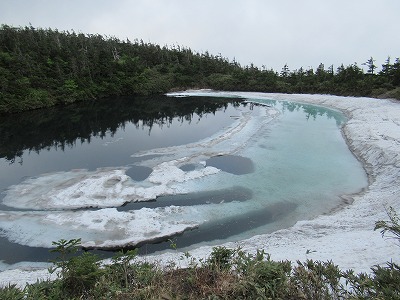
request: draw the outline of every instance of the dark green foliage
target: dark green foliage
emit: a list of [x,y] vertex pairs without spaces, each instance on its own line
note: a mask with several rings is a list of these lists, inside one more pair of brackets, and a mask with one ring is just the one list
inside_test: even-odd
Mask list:
[[55,281],[43,281],[32,284],[27,285],[24,290],[25,297],[24,299],[32,300],[43,299],[73,299],[72,295],[64,290],[62,283],[59,279]]
[[99,257],[89,252],[85,252],[80,255],[75,255],[80,249],[80,245],[81,239],[73,239],[68,241],[63,239],[52,244],[57,247],[51,251],[56,252],[60,254],[56,261],[54,261],[54,267],[49,269],[50,273],[58,272],[57,274],[59,278],[56,284],[60,284],[60,287],[66,296],[80,295],[92,289],[101,276],[103,271],[100,267]]
[[116,254],[112,259],[112,264],[105,266],[106,274],[105,278],[117,288],[128,291],[134,289],[144,289],[152,284],[153,280],[158,276],[158,271],[155,265],[145,262],[138,262],[135,260],[137,256],[137,250],[129,250],[125,252],[121,251]]
[[15,285],[9,285],[2,288],[0,288],[0,299],[21,300],[24,299],[24,292]]
[[93,288],[95,284],[102,274],[103,272],[99,266],[99,258],[95,255],[91,253],[85,252],[82,255],[71,258],[66,266],[66,271],[62,279],[62,283],[63,289],[74,294],[81,294]]
[[54,267],[49,270],[51,274],[58,269],[60,269],[59,277],[65,277],[68,272],[68,266],[70,257],[78,251],[81,243],[81,239],[74,239],[68,240],[62,239],[58,241],[52,241],[52,245],[56,247],[49,252],[54,252],[60,254],[54,262]]
[[400,299],[400,266],[392,262],[388,262],[386,266],[376,266],[372,267],[372,275],[362,273],[355,275],[352,270],[346,271],[343,276],[346,280],[346,284],[351,288],[349,295],[355,295],[359,299]]
[[61,32],[49,29],[36,29],[32,27],[15,28],[3,24],[0,28],[0,78],[2,83],[0,91],[0,113],[15,112],[92,99],[124,95],[145,95],[165,93],[173,88],[202,87],[207,76],[217,73],[231,72],[238,67],[230,64],[226,59],[219,56],[195,53],[191,49],[178,47],[168,48],[136,40],[132,42],[128,40],[122,41],[112,37],[104,37],[100,35],[85,35],[81,33],[69,32]]
[[308,260],[304,263],[298,261],[296,266],[293,269],[293,275],[290,279],[290,284],[292,289],[292,293],[301,299],[344,299],[344,295],[347,293],[345,288],[342,285],[340,281],[343,278],[342,273],[338,267],[331,262],[323,262]]
[[253,65],[242,67],[235,61],[232,62],[220,55],[211,55],[207,52],[197,53],[188,48],[178,46],[166,47],[140,41],[122,41],[114,37],[105,37],[99,34],[93,35],[29,27],[19,28],[2,25],[0,29],[0,113],[17,112],[79,101],[117,96],[148,95],[164,93],[173,89],[198,88],[209,88],[226,90],[295,93],[326,93],[342,95],[375,96],[388,96],[397,97],[399,93],[389,93],[400,86],[400,65],[398,57],[392,65],[389,58],[382,67],[382,71],[377,72],[372,56],[365,64],[367,68],[367,74],[355,64],[346,67],[341,65],[335,73],[332,65],[325,71],[324,64],[320,64],[316,70],[301,68],[292,72],[286,64],[279,74],[273,70],[259,69]]
[[375,225],[375,230],[380,230],[380,231],[383,237],[384,236],[388,233],[389,233],[393,236],[392,237],[400,241],[400,220],[395,210],[391,207],[387,210],[387,213],[389,217],[389,221],[385,221],[381,220],[376,222]]
[[373,75],[375,71],[375,70],[377,67],[374,63],[375,61],[371,56],[370,59],[366,60],[368,61],[362,64],[365,65],[366,65],[368,69],[367,72],[369,74]]
[[234,269],[238,271],[241,279],[239,285],[237,297],[243,299],[280,299],[285,297],[288,293],[289,286],[288,285],[291,272],[291,263],[288,261],[277,262],[271,260],[269,255],[264,256],[266,252],[258,250],[255,255],[248,254],[238,249],[235,261]]
[[213,250],[210,255],[208,259],[208,263],[211,268],[215,268],[218,270],[225,270],[230,268],[232,263],[233,255],[234,257],[235,252],[234,250],[223,247],[217,246],[219,247],[213,247]]
[[397,264],[389,261],[385,267],[380,266],[376,266],[372,268],[373,273],[375,277],[374,276],[374,281],[377,293],[383,299],[400,299],[400,266]]

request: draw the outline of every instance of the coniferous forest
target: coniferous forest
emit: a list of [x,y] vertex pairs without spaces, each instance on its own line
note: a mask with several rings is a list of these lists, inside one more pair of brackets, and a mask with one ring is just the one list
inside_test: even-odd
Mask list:
[[322,62],[315,70],[300,68],[292,71],[286,64],[280,71],[253,66],[243,66],[222,56],[195,52],[189,48],[178,46],[161,46],[139,40],[123,40],[98,34],[87,34],[30,27],[11,27],[7,25],[0,25],[0,113],[12,113],[80,101],[119,96],[150,95],[190,88],[208,88],[220,90],[295,93],[310,93],[393,98],[400,99],[400,60],[388,57],[382,66],[376,66],[373,57],[360,64],[365,65],[366,71],[356,63],[346,66],[342,65],[336,68],[332,66],[326,67]]

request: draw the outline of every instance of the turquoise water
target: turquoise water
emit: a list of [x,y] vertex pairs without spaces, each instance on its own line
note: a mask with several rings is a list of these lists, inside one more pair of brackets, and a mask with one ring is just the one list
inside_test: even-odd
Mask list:
[[[186,197],[190,198],[198,192],[211,191],[216,194],[223,190],[233,193],[239,188],[251,191],[251,198],[244,201],[223,201],[217,204],[198,206],[199,215],[208,219],[197,229],[176,237],[178,248],[189,249],[205,245],[216,245],[224,242],[241,240],[259,234],[268,233],[294,225],[299,220],[311,219],[321,214],[327,214],[347,204],[340,196],[361,192],[369,182],[362,165],[350,151],[340,130],[347,120],[341,112],[320,107],[289,102],[280,102],[261,99],[247,99],[256,105],[250,109],[254,124],[249,126],[253,131],[244,129],[239,133],[234,135],[221,146],[214,145],[209,151],[224,149],[224,154],[209,159],[210,165],[220,168],[222,172],[191,183],[181,184],[193,192]],[[265,105],[279,112],[276,118],[264,123],[269,118],[264,116]],[[149,252],[169,248],[169,243],[147,246],[144,251]],[[190,146],[195,149],[190,154],[205,151],[201,142]],[[183,157],[187,154],[182,147],[180,155],[176,154],[174,158]],[[182,196],[175,196],[176,204]],[[165,156],[166,161],[172,158]]]
[[[267,233],[293,225],[300,220],[310,219],[318,215],[331,212],[345,205],[340,196],[359,192],[369,184],[362,165],[350,151],[341,133],[341,128],[346,121],[345,116],[339,112],[319,107],[288,102],[278,102],[259,99],[250,99],[257,103],[267,104],[280,111],[279,117],[262,127],[246,142],[246,146],[233,154],[252,160],[255,167],[254,171],[239,176],[228,172],[222,172],[215,176],[202,180],[200,189],[215,189],[228,188],[234,185],[246,188],[254,192],[251,201],[231,203],[220,209],[216,208],[210,213],[221,223],[227,223],[220,229],[232,231],[232,234],[224,234],[223,239],[215,238],[214,242],[216,244],[226,241],[235,241],[258,234]],[[185,237],[178,237],[177,244],[188,245],[187,239],[198,234],[190,233]],[[200,243],[195,246],[213,243],[211,239],[206,239],[206,243]],[[213,228],[203,225],[205,231],[213,232]],[[231,222],[240,216],[241,222]],[[242,229],[235,230],[235,226]]]

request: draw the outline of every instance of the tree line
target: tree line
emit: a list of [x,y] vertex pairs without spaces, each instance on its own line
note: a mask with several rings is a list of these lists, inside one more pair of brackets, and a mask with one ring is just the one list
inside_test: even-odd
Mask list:
[[137,40],[121,40],[115,37],[39,28],[29,27],[13,27],[6,25],[0,25],[0,113],[10,113],[93,99],[121,96],[148,95],[161,94],[175,89],[196,88],[209,88],[221,90],[293,93],[324,93],[344,95],[400,98],[400,61],[397,57],[393,63],[389,57],[379,71],[372,57],[365,62],[367,73],[355,63],[348,66],[341,65],[335,70],[333,66],[327,68],[321,63],[316,70],[300,68],[292,71],[286,64],[280,72],[271,69],[259,68],[253,65],[243,66],[222,56],[196,52],[178,45],[162,46]]

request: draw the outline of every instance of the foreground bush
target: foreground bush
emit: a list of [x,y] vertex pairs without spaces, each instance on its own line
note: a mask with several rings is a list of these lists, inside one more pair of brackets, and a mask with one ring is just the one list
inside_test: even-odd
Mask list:
[[[88,252],[76,255],[80,248],[80,239],[62,240],[53,243],[56,247],[53,251],[60,255],[49,272],[57,272],[58,278],[53,281],[44,281],[29,285],[22,290],[12,285],[0,289],[0,299],[400,299],[400,265],[389,261],[386,266],[373,266],[370,274],[355,274],[352,270],[342,271],[332,262],[323,262],[309,260],[292,265],[290,261],[272,261],[269,255],[259,250],[254,254],[246,253],[239,248],[233,249],[222,247],[215,247],[207,259],[196,260],[188,252],[181,258],[187,260],[187,268],[178,268],[174,263],[164,266],[138,260],[135,251],[120,252],[115,255],[110,264],[101,266],[100,258]],[[383,235],[390,233],[396,240],[400,238],[399,218],[392,208],[388,213],[390,221],[378,221],[375,229],[380,229]]]

